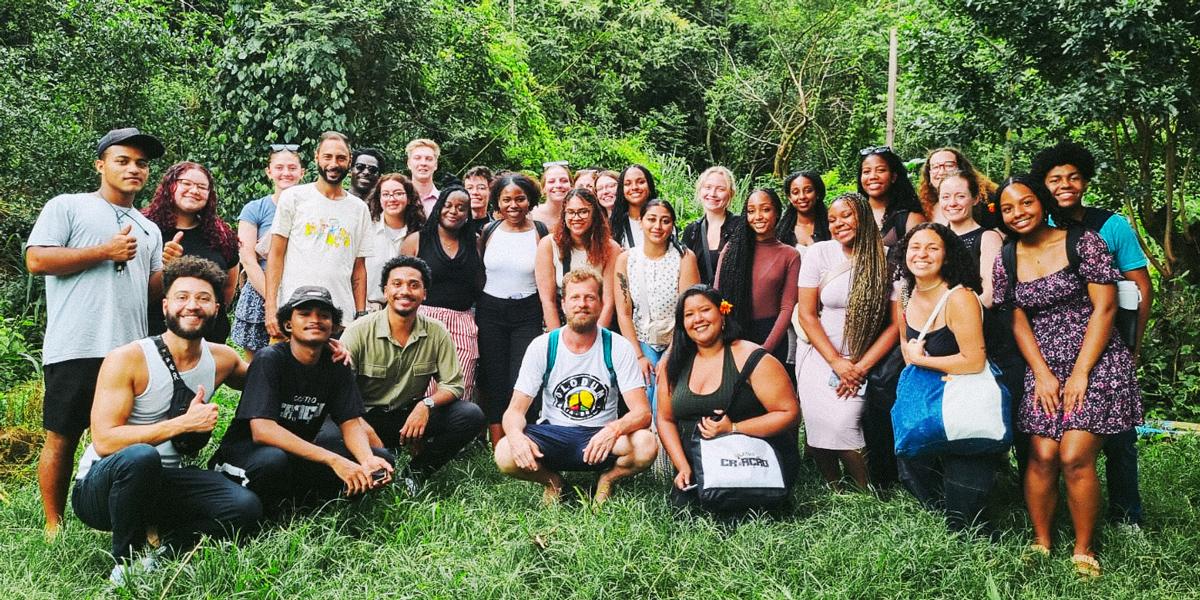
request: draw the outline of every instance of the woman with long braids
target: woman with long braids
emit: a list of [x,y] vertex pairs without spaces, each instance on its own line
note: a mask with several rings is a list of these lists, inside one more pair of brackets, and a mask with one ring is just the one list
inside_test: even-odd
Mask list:
[[[171,166],[165,172],[148,207],[142,211],[146,218],[160,227],[164,241],[173,240],[182,245],[184,254],[209,259],[227,273],[225,289],[221,290],[218,314],[204,333],[205,339],[217,343],[224,343],[230,332],[230,324],[227,315],[236,291],[238,275],[238,241],[233,231],[218,215],[218,199],[212,176],[208,169],[198,163],[186,161]],[[151,302],[148,311],[149,334],[157,335],[166,331],[162,306]]]
[[704,210],[704,216],[688,225],[683,231],[682,243],[696,255],[700,269],[700,281],[711,286],[716,276],[717,265],[720,255],[733,234],[742,224],[742,217],[729,211],[729,205],[736,192],[736,187],[732,172],[725,167],[716,166],[707,168],[697,179],[695,198],[697,202]]
[[392,258],[400,254],[406,236],[421,230],[426,221],[422,203],[418,201],[413,183],[404,175],[399,173],[390,173],[381,177],[365,198],[374,226],[374,253],[365,259],[367,279],[368,310],[375,310],[385,305],[387,301],[383,298],[380,278],[383,265]]
[[654,179],[648,168],[639,164],[634,164],[625,168],[619,176],[615,202],[611,211],[610,226],[614,240],[624,248],[629,248],[641,245],[643,236],[640,227],[641,218],[645,205],[650,200],[658,197]]
[[865,489],[869,482],[862,422],[864,407],[862,388],[869,370],[897,344],[898,332],[894,327],[888,327],[889,317],[898,310],[882,242],[868,199],[859,194],[849,193],[838,197],[829,207],[829,220],[832,240],[815,243],[806,254],[798,279],[799,320],[809,342],[801,344],[797,351],[797,378],[808,449],[825,481],[836,489],[842,479],[843,466],[858,487]]
[[478,329],[471,311],[483,289],[483,265],[479,256],[475,232],[471,222],[472,207],[469,192],[461,186],[453,185],[441,190],[433,209],[434,217],[425,222],[420,230],[406,237],[402,247],[402,254],[420,257],[429,265],[432,277],[425,300],[418,309],[419,313],[442,322],[450,334],[464,379],[463,400],[476,401],[476,371],[479,358]]
[[675,238],[676,215],[672,206],[667,201],[651,200],[645,206],[641,221],[644,243],[619,254],[614,269],[617,286],[617,312],[620,331],[632,344],[637,354],[639,367],[647,383],[647,389],[653,410],[658,402],[654,392],[656,381],[654,373],[662,354],[670,343],[672,334],[677,325],[673,311],[677,295],[700,280],[695,255],[677,242]]
[[782,212],[782,202],[773,189],[757,189],[747,197],[743,212],[743,225],[737,228],[719,259],[715,286],[733,305],[732,317],[742,329],[745,339],[759,344],[782,363],[787,363],[787,335],[796,301],[795,283],[800,270],[800,255],[796,249],[779,241],[775,234]]
[[828,210],[825,205],[826,187],[820,175],[813,171],[798,171],[791,174],[785,179],[783,188],[789,203],[777,227],[778,238],[782,243],[796,247],[802,257],[813,243],[831,239],[828,221]]
[[238,297],[234,312],[235,316],[230,338],[245,350],[248,361],[252,360],[254,353],[271,343],[265,327],[265,276],[266,258],[277,201],[282,191],[297,184],[303,178],[304,170],[298,152],[299,146],[290,144],[271,144],[266,174],[273,184],[273,193],[247,203],[239,214],[237,232],[240,262],[247,279]]
[[562,280],[565,274],[576,268],[587,266],[600,273],[605,284],[603,288],[603,302],[599,323],[611,324],[614,313],[614,292],[612,282],[613,267],[622,248],[611,239],[606,218],[596,196],[589,190],[576,188],[567,193],[560,216],[552,235],[544,238],[539,242],[535,262],[535,274],[542,306],[543,320],[547,330],[559,328],[563,323],[560,317]]

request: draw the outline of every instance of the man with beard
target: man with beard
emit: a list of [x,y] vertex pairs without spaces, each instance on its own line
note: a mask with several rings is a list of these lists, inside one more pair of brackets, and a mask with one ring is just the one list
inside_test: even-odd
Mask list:
[[[322,500],[342,495],[355,496],[390,483],[394,459],[388,451],[371,445],[361,419],[363,403],[350,368],[334,361],[328,345],[334,327],[341,315],[328,290],[318,286],[300,286],[276,316],[290,338],[259,351],[249,369],[246,385],[234,418],[212,462],[214,469],[238,480],[258,495],[269,513],[286,500]],[[317,436],[327,416],[338,426],[341,435]]]
[[147,307],[161,297],[164,250],[176,250],[172,257],[181,254],[182,247],[172,242],[165,246],[159,228],[134,207],[135,196],[144,187],[149,173],[149,161],[161,157],[165,150],[159,140],[134,128],[112,130],[99,140],[94,168],[101,178],[98,191],[55,196],[44,205],[24,247],[27,270],[33,275],[45,275],[47,322],[42,355],[45,383],[43,422],[46,435],[38,466],[38,477],[45,516],[45,532],[49,540],[56,535],[64,512],[72,463],[79,439],[88,425],[98,372],[105,356],[112,350],[147,335]]
[[[216,315],[225,275],[211,260],[185,255],[164,269],[165,298],[161,302],[168,331],[160,337],[143,338],[109,352],[100,369],[91,416],[92,442],[81,457],[71,506],[82,521],[93,528],[112,531],[112,554],[117,563],[109,577],[115,585],[122,585],[128,574],[132,554],[146,545],[148,532],[160,532],[163,547],[174,550],[196,542],[200,534],[220,537],[254,528],[263,508],[255,494],[215,472],[184,466],[172,440],[182,433],[210,433],[218,420],[218,406],[209,402],[216,388],[224,382],[239,389],[246,375],[246,365],[232,348],[204,341],[201,331]],[[173,373],[195,394],[185,414],[168,419],[175,388]],[[155,568],[152,554],[139,563],[145,569]]]
[[354,151],[352,157],[350,191],[353,195],[361,199],[365,199],[387,167],[382,152],[374,148],[362,148]]
[[440,146],[432,140],[423,138],[411,140],[406,146],[407,164],[416,193],[425,212],[426,218],[430,218],[433,206],[439,197],[440,192],[434,184],[433,177],[438,168],[438,161],[440,154]]
[[330,131],[321,134],[315,156],[319,177],[314,183],[290,187],[281,193],[276,212],[267,264],[265,292],[265,326],[274,340],[282,339],[284,334],[276,318],[279,298],[287,298],[302,285],[316,285],[328,289],[345,321],[334,324],[337,329],[366,312],[366,284],[365,257],[372,255],[373,230],[369,209],[361,199],[344,191],[341,186],[350,165],[351,148],[348,139],[342,134]]
[[[576,269],[563,277],[563,306],[568,325],[535,338],[526,351],[508,409],[503,416],[504,436],[495,447],[495,462],[503,474],[544,485],[544,501],[553,502],[560,498],[563,482],[560,471],[600,471],[593,502],[600,505],[610,497],[614,481],[648,469],[657,455],[657,442],[649,429],[651,413],[645,392],[645,386],[632,345],[621,336],[597,326],[602,303],[602,277],[591,269]],[[541,416],[537,424],[526,425],[526,413],[534,398],[540,396]],[[618,419],[618,392],[629,411]]]
[[[445,327],[438,320],[416,313],[426,297],[432,278],[430,268],[421,258],[400,256],[387,261],[382,270],[381,281],[387,308],[364,317],[347,328],[342,340],[358,369],[357,382],[367,408],[364,418],[378,445],[389,447],[406,446],[414,457],[400,477],[413,494],[429,475],[448,462],[484,429],[486,423],[481,409],[475,404],[461,400],[464,382],[453,341]],[[437,381],[433,393],[426,396],[431,381]]]

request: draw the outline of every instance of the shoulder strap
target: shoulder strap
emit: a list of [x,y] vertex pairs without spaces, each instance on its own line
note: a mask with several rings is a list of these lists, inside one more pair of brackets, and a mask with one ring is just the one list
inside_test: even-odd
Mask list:
[[1012,305],[1014,300],[1017,277],[1016,271],[1017,265],[1016,240],[1009,240],[1003,244],[1001,252],[1001,260],[1005,270],[1008,292],[1006,298],[1006,304]]
[[738,392],[746,382],[757,366],[760,361],[767,353],[765,349],[759,347],[753,351],[747,358],[743,365],[738,377],[734,385],[725,407],[726,414]]
[[1102,229],[1104,225],[1115,213],[1101,208],[1091,207],[1085,207],[1082,221],[1082,225],[1088,229],[1098,233]]
[[896,236],[897,242],[902,241],[907,232],[907,223],[908,217],[911,211],[902,209],[895,212],[892,216],[893,223],[892,227],[896,232]]
[[941,296],[918,335],[917,340],[922,341],[938,315],[942,312],[951,294],[961,286],[955,286],[947,291]]
[[152,336],[151,338],[171,376],[174,388],[177,390],[187,388],[179,373],[176,365],[170,352],[161,336]]
[[1066,243],[1066,251],[1069,263],[1069,269],[1073,271],[1077,270],[1081,263],[1081,258],[1078,252],[1078,246],[1085,232],[1083,228],[1075,226],[1068,227]]
[[612,357],[612,332],[606,328],[602,327],[600,328],[602,343],[603,359],[610,378],[613,389],[619,393],[619,385]]
[[[573,253],[573,247],[569,247],[568,251],[560,256],[560,263],[562,266],[562,272],[564,276],[571,271],[571,256]],[[555,244],[555,250],[557,250],[557,244]]]
[[[555,329],[549,332],[547,347],[546,366],[543,373],[542,380],[542,390],[544,390],[548,384],[550,374],[553,368],[555,362],[559,340],[560,329]],[[539,391],[539,399],[541,394]]]
[[537,236],[539,240],[549,234],[549,228],[542,222],[537,220],[533,220],[534,227],[537,232]]
[[487,223],[484,227],[481,233],[480,240],[480,257],[482,258],[486,250],[487,245],[490,238],[496,229],[502,224],[503,220],[498,220]]

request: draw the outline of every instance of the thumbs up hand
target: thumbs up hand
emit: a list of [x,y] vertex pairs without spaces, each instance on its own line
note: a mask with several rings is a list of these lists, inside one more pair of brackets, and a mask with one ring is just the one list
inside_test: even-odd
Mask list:
[[137,238],[131,235],[132,224],[127,224],[116,234],[111,239],[104,247],[108,259],[118,263],[126,262],[134,258],[136,254],[138,242]]
[[162,262],[165,265],[180,257],[184,254],[183,248],[181,244],[184,232],[179,230],[172,239],[164,244],[162,255]]
[[205,402],[205,389],[201,384],[198,388],[195,396],[191,402],[186,413],[178,417],[182,432],[205,432],[212,431],[216,424],[218,413],[218,405]]

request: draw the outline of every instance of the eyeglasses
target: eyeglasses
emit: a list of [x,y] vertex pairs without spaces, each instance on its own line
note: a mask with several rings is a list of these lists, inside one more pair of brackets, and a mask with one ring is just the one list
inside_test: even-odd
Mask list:
[[380,198],[384,200],[406,200],[407,198],[405,191],[402,190],[394,192],[380,192]]
[[357,163],[353,165],[353,170],[357,172],[365,172],[372,175],[379,173],[379,169],[377,166],[364,164],[365,163]]
[[543,170],[548,169],[552,167],[569,167],[569,161],[563,160],[561,161],[544,162],[542,166],[543,166]]
[[176,185],[183,190],[194,189],[203,194],[207,194],[211,189],[207,183],[196,182],[185,179],[178,179]]
[[930,171],[950,171],[957,170],[958,166],[957,162],[953,161],[948,161],[940,163],[934,163],[930,164]]
[[568,209],[564,211],[565,217],[569,219],[576,218],[580,218],[580,219],[589,217],[591,214],[591,208],[586,208],[584,209]]
[[859,151],[860,156],[868,156],[872,154],[889,153],[893,152],[891,146],[886,145],[882,146],[869,146],[864,148]]
[[296,152],[300,149],[298,144],[270,144],[269,149],[274,153],[283,151]]

